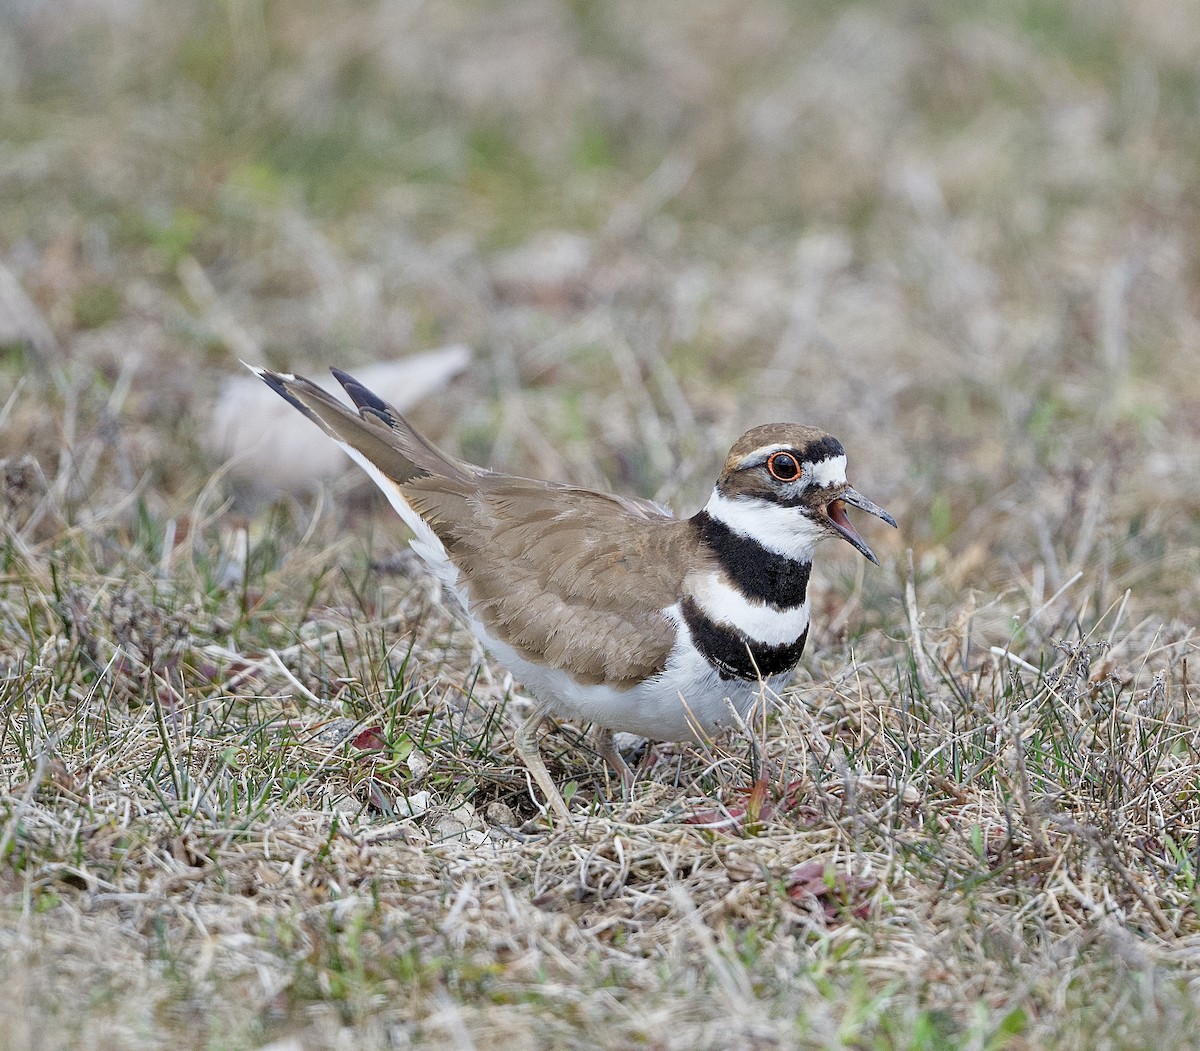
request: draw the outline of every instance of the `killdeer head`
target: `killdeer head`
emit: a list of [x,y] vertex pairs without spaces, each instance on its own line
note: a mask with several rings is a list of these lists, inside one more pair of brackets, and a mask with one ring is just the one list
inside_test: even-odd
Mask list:
[[894,519],[887,512],[855,491],[846,480],[847,457],[839,440],[815,428],[788,424],[770,424],[754,428],[742,436],[732,448],[704,512],[740,535],[754,537],[768,551],[791,559],[811,562],[815,543],[826,537],[842,537],[876,565],[879,561],[846,516],[847,503],[896,526]]
[[345,373],[333,371],[354,403],[353,410],[304,378],[253,369],[263,380],[334,439],[376,482],[415,535],[412,546],[453,597],[479,640],[524,683],[537,702],[516,735],[519,753],[550,804],[569,821],[569,813],[540,756],[533,735],[545,715],[556,714],[596,723],[598,749],[627,782],[632,779],[611,738],[619,729],[659,740],[677,740],[714,732],[728,721],[731,709],[743,716],[765,686],[778,691],[802,654],[808,630],[807,586],[814,546],[822,537],[840,536],[873,561],[878,561],[846,516],[848,504],[896,525],[891,516],[848,486],[845,451],[836,439],[812,428],[784,423],[757,427],[736,442],[704,509],[685,521],[646,501],[488,471],[444,454],[410,426],[396,410]]
[[809,621],[807,589],[816,543],[825,538],[838,535],[874,562],[879,562],[848,519],[845,506],[850,503],[894,525],[891,516],[849,486],[845,476],[846,455],[838,440],[814,428],[785,423],[755,427],[734,444],[707,504],[690,522],[709,561],[685,578],[679,615],[691,642],[724,682],[765,680],[786,675],[797,664],[806,643]]

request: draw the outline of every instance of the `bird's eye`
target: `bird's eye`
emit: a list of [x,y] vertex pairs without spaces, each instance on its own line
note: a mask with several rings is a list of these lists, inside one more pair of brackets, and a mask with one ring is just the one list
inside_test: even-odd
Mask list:
[[767,464],[769,472],[774,479],[783,482],[790,482],[796,480],[801,475],[801,467],[795,456],[788,452],[778,452],[769,457]]

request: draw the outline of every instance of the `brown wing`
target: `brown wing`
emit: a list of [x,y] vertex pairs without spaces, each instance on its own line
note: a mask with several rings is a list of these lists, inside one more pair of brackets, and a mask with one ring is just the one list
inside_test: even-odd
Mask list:
[[701,558],[693,530],[652,503],[559,484],[497,474],[456,459],[436,448],[395,410],[343,372],[332,370],[358,408],[356,413],[307,380],[251,367],[261,378],[340,443],[364,457],[390,481],[439,537],[469,588],[473,612],[495,636],[528,657],[567,670],[581,682],[631,686],[663,669],[674,642],[674,629],[660,614],[680,597],[682,579]]
[[403,485],[404,496],[439,536],[470,590],[472,611],[494,635],[528,657],[569,671],[579,682],[631,686],[663,669],[675,640],[674,629],[660,613],[678,600],[684,575],[697,564],[698,546],[690,526],[665,514],[653,505],[583,489],[499,475],[484,475],[471,493],[455,480],[425,477]]

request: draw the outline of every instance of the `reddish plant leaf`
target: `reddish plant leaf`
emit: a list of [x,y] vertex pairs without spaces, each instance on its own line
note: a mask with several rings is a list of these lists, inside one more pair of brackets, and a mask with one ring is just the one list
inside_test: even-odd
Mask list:
[[351,742],[354,747],[364,751],[384,751],[388,747],[381,726],[371,726],[358,733]]
[[740,800],[729,804],[723,809],[707,808],[692,811],[683,819],[685,823],[705,826],[736,835],[745,835],[759,825],[782,819],[785,815],[794,814],[802,827],[812,827],[821,817],[819,809],[801,801],[806,791],[801,781],[791,781],[778,799],[768,798],[769,784],[761,778],[753,785],[736,787],[733,792]]
[[819,903],[828,921],[837,921],[852,917],[865,919],[869,913],[871,893],[879,883],[873,878],[849,874],[823,862],[811,861],[791,869],[786,882],[787,893],[792,902],[805,907]]

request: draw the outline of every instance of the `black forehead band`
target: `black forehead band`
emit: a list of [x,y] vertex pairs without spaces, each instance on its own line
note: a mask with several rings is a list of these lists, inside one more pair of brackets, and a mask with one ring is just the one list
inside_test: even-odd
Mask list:
[[814,464],[820,463],[833,458],[845,455],[844,447],[836,438],[827,435],[811,442],[802,448],[791,450],[802,462]]
[[742,469],[760,466],[773,456],[785,453],[794,457],[802,463],[815,464],[846,454],[841,442],[828,434],[808,443],[802,447],[798,446],[775,448],[768,453],[763,453],[751,460],[749,458],[741,464]]

